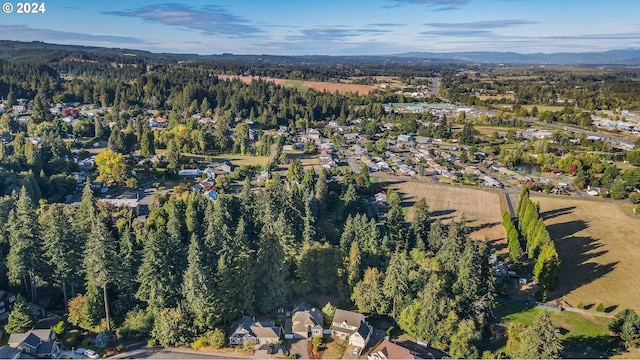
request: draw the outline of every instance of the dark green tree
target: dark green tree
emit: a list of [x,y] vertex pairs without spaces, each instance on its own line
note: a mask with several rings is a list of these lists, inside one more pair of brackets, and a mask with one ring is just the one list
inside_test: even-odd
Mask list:
[[23,333],[32,329],[35,323],[35,317],[30,307],[25,298],[20,295],[18,295],[8,318],[8,323],[3,327],[8,334]]
[[200,332],[204,332],[214,326],[219,320],[220,313],[214,297],[213,279],[210,274],[203,265],[204,261],[201,241],[196,235],[192,235],[188,253],[188,265],[183,278],[182,289],[183,296],[185,300],[185,305],[191,316],[194,325]]
[[278,229],[278,222],[274,221],[269,209],[267,207],[267,212],[266,219],[272,219],[266,221],[262,228],[259,246],[256,257],[256,293],[257,309],[263,313],[270,313],[286,301],[287,293],[286,279],[288,275],[288,270],[285,265],[285,253],[279,235],[282,229]]
[[526,359],[554,359],[559,357],[563,347],[555,331],[555,328],[552,323],[550,315],[548,311],[540,311],[536,317],[533,324],[525,329],[522,335],[522,343],[520,349],[514,357]]
[[38,265],[40,262],[38,249],[40,245],[40,231],[32,199],[24,186],[22,186],[15,205],[15,209],[11,211],[9,218],[8,230],[9,240],[9,252],[7,256],[7,262],[8,278],[11,284],[17,285],[23,282],[25,286],[25,290],[31,297],[32,301],[36,301],[37,297],[36,286],[36,278]]
[[145,128],[142,134],[140,145],[140,156],[147,158],[150,156],[155,155],[155,146],[154,141],[155,141],[153,132],[146,128]]
[[385,277],[383,287],[383,292],[386,297],[391,300],[392,308],[392,317],[396,320],[396,311],[398,302],[402,296],[407,295],[408,287],[408,266],[405,252],[397,251],[390,257],[389,264],[385,272]]
[[108,286],[117,281],[120,270],[121,261],[116,250],[116,242],[106,225],[99,219],[95,219],[86,244],[83,261],[87,278],[88,286],[92,285],[101,288],[103,295],[103,302],[107,325],[107,331],[111,330],[110,314],[108,296]]
[[415,212],[409,228],[409,233],[411,242],[409,250],[414,247],[418,248],[420,250],[426,250],[431,223],[428,204],[424,198],[420,198],[414,206]]

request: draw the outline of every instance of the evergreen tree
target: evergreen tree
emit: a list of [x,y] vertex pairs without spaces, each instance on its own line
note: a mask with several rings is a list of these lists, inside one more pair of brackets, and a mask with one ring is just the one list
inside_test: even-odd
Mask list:
[[36,273],[38,264],[40,263],[39,258],[40,251],[38,251],[40,238],[39,228],[32,199],[23,185],[16,202],[15,209],[11,211],[9,218],[8,230],[10,247],[7,259],[8,278],[11,284],[17,285],[23,282],[27,293],[30,294],[32,301],[36,301],[37,297],[36,288]]
[[61,288],[66,309],[68,298],[67,288],[69,284],[78,284],[80,279],[78,275],[81,273],[81,262],[84,244],[80,243],[78,238],[71,225],[71,222],[63,204],[51,204],[41,218],[42,228],[43,253],[47,264],[52,273],[53,281]]
[[173,139],[168,142],[166,153],[167,168],[177,174],[179,168],[182,161],[182,157],[179,144],[178,144],[177,140]]
[[201,332],[208,330],[216,324],[219,320],[220,313],[217,308],[214,298],[213,282],[210,275],[203,265],[204,260],[202,257],[203,253],[201,244],[199,238],[192,234],[188,252],[188,265],[183,278],[182,289],[183,296],[185,300],[186,308],[190,313],[195,327]]
[[304,206],[303,231],[303,243],[309,246],[314,239],[316,233],[314,224],[315,222],[315,218],[312,211],[312,201],[314,200],[313,195],[309,194],[305,197]]
[[363,279],[354,287],[351,299],[355,304],[360,312],[382,314],[386,314],[388,307],[388,303],[383,291],[384,283],[384,274],[380,272],[377,268],[367,268],[364,273]]
[[140,285],[136,294],[136,298],[147,303],[150,308],[153,312],[168,308],[175,307],[178,303],[180,288],[182,281],[183,267],[175,266],[182,264],[184,260],[181,249],[183,244],[173,243],[163,227],[148,232],[144,244],[142,261],[138,273],[138,282]]
[[478,349],[474,343],[481,339],[481,332],[480,332],[472,319],[465,319],[460,322],[455,333],[451,338],[451,343],[449,351],[449,355],[454,359],[479,358],[478,353]]
[[460,134],[460,143],[464,145],[473,145],[475,142],[475,130],[473,124],[470,122],[466,122],[463,127],[463,129]]
[[83,190],[81,202],[76,211],[74,224],[76,225],[78,234],[81,238],[86,239],[91,231],[92,225],[97,216],[97,211],[96,202],[93,191],[90,186],[90,182],[87,181]]
[[[278,235],[281,231],[277,229],[275,221],[268,221],[263,225],[260,237],[260,243],[256,258],[256,293],[257,309],[263,313],[270,313],[286,301],[287,293],[286,277],[288,276],[288,270],[285,265],[285,253],[280,239]],[[269,213],[268,218],[273,218]]]
[[153,132],[146,128],[145,128],[142,134],[140,145],[140,156],[147,158],[153,155],[155,155],[155,151],[154,136]]
[[118,243],[119,252],[118,256],[121,261],[119,274],[117,283],[118,293],[118,297],[116,305],[118,314],[123,315],[136,305],[135,294],[137,290],[136,277],[137,272],[140,265],[140,253],[136,241],[134,231],[128,222],[119,236]]
[[25,298],[20,295],[18,295],[8,318],[8,323],[3,327],[8,334],[23,333],[32,329],[35,323],[35,317],[30,307]]
[[255,263],[253,259],[254,252],[247,247],[248,242],[244,220],[240,218],[233,241],[228,242],[223,245],[220,251],[220,256],[217,267],[216,281],[217,285],[216,296],[218,303],[220,304],[222,320],[226,322],[232,321],[242,314],[248,314],[253,312],[255,297],[255,278],[254,269]]
[[109,284],[113,284],[118,279],[120,271],[119,267],[121,262],[116,251],[116,243],[110,232],[105,225],[100,219],[96,219],[93,224],[92,229],[87,240],[84,256],[84,265],[88,283],[102,289],[103,295],[103,300],[107,324],[107,331],[111,330],[109,305],[107,288]]
[[534,267],[533,272],[535,278],[544,290],[553,290],[557,284],[559,272],[560,261],[554,244],[552,241],[548,241],[542,248]]
[[540,311],[536,317],[532,325],[526,328],[522,335],[522,344],[515,357],[526,359],[550,359],[559,358],[561,352],[563,347],[557,336],[548,311]]
[[410,225],[410,236],[411,242],[409,250],[414,247],[418,248],[420,250],[426,250],[431,222],[428,204],[424,198],[420,198],[414,206],[415,211],[413,219]]
[[360,279],[362,270],[361,269],[361,258],[359,245],[357,241],[353,241],[351,244],[349,254],[347,268],[347,283],[349,287],[350,294],[353,290],[353,289]]
[[387,215],[386,222],[387,235],[390,240],[390,245],[392,248],[385,249],[389,252],[394,251],[394,248],[399,247],[405,250],[409,250],[409,244],[407,244],[407,237],[405,233],[404,220],[404,214],[401,206],[399,203],[392,205]]
[[392,301],[392,317],[396,320],[396,313],[397,303],[399,299],[407,294],[408,288],[408,280],[407,261],[405,253],[396,250],[389,260],[389,264],[385,272],[385,277],[383,287],[384,295]]

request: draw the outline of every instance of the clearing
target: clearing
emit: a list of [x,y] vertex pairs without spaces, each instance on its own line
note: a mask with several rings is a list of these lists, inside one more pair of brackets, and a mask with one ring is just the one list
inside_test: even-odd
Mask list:
[[253,80],[257,80],[261,79],[266,81],[270,81],[281,86],[294,87],[300,90],[306,88],[312,88],[319,91],[324,91],[333,92],[337,91],[340,93],[353,93],[368,94],[372,91],[380,88],[375,86],[344,83],[323,82],[315,81],[292,80],[267,77],[236,76],[234,75],[215,75],[222,79],[229,79],[238,78],[243,82],[249,84]]
[[385,179],[377,184],[386,187],[391,187],[402,196],[404,207],[408,208],[407,221],[412,221],[414,212],[413,204],[421,198],[425,198],[429,207],[432,218],[441,220],[446,223],[452,219],[459,220],[463,213],[466,218],[471,237],[478,239],[487,239],[496,250],[502,250],[506,246],[504,229],[502,225],[500,201],[500,195],[490,192],[462,186],[451,186],[436,184],[431,184],[412,181],[400,180],[395,181]]
[[555,241],[561,262],[558,288],[549,297],[563,297],[572,307],[583,301],[585,308],[594,308],[602,301],[608,312],[629,308],[640,311],[640,267],[637,262],[640,257],[640,219],[626,215],[621,206],[610,202],[534,196],[532,193],[532,201],[540,203],[541,214],[552,237]]
[[[608,325],[611,319],[602,317],[584,315],[573,312],[565,311],[560,312],[550,311],[552,323],[559,331],[559,337],[564,347],[562,356],[566,358],[607,358],[624,353],[620,347],[618,339],[612,336],[608,329]],[[502,302],[493,311],[494,315],[501,319],[504,324],[512,322],[527,325],[532,324],[537,314],[542,310],[525,305],[513,303]]]

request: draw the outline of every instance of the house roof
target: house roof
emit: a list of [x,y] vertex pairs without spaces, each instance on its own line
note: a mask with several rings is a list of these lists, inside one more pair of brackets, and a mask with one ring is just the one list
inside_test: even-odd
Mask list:
[[[282,330],[281,327],[267,326],[262,327],[264,324],[257,322],[255,325],[251,326],[251,330],[255,335],[258,339],[271,338],[280,338]],[[269,324],[270,325],[273,323]]]
[[297,333],[300,332],[306,332],[309,326],[314,327],[319,326],[321,329],[323,325],[323,317],[322,312],[315,308],[311,309],[312,310],[299,311],[294,314],[292,319],[293,323],[292,331]]
[[[375,359],[385,359],[391,360],[398,359],[407,359],[411,360],[416,359],[421,359],[417,356],[410,350],[397,344],[387,340],[383,340],[371,353],[371,357]],[[384,358],[381,356],[379,355],[384,355]]]
[[13,348],[9,346],[5,345],[5,346],[0,347],[0,359],[18,359],[21,353],[22,352],[18,349]]
[[355,326],[353,327],[359,326],[359,324],[365,320],[365,316],[359,313],[348,311],[340,309],[336,309],[336,311],[332,322],[337,323],[345,323],[350,326]]
[[359,326],[356,332],[364,339],[368,339],[367,338],[372,330],[364,321],[361,321]]

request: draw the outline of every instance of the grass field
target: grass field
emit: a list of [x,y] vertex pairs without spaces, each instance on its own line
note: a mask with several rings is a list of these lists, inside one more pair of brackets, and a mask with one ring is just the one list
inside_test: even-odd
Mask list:
[[[603,317],[589,316],[567,311],[560,312],[550,312],[553,325],[560,331],[559,337],[564,346],[563,357],[578,358],[599,358],[608,357],[622,353],[616,338],[611,335],[608,329],[608,325],[611,320]],[[499,318],[505,323],[513,322],[528,325],[532,324],[537,314],[542,310],[524,305],[501,302],[494,311],[494,315]]]
[[[182,157],[183,156],[187,158],[192,158],[197,161],[205,161],[205,159],[211,159],[211,162],[221,162],[226,160],[231,161],[234,166],[262,166],[266,164],[270,157],[266,156],[243,155],[241,154],[223,154],[212,156],[199,155],[195,154],[190,154],[182,153]],[[166,153],[166,149],[158,149],[155,153],[164,155]]]
[[586,308],[593,307],[602,302],[610,313],[628,307],[640,311],[640,244],[640,219],[627,215],[619,205],[607,202],[533,196],[532,201],[540,203],[541,212],[551,236],[555,240],[561,262],[559,286],[550,296],[563,298],[570,304],[575,306],[582,301]]
[[537,107],[538,111],[540,112],[545,111],[549,111],[553,112],[562,111],[564,108],[564,106],[560,106],[546,105],[536,104],[538,105],[522,105],[522,109],[523,108],[527,109],[527,111],[531,111],[531,110],[534,106]]
[[356,92],[362,94],[367,94],[374,90],[379,89],[379,88],[375,86],[344,83],[323,82],[280,79],[268,77],[233,76],[229,75],[216,75],[222,79],[229,79],[238,78],[245,83],[249,83],[253,80],[262,79],[266,81],[270,81],[282,86],[294,87],[298,89],[312,88],[319,91],[323,91],[345,93]]
[[428,184],[409,181],[394,181],[380,180],[379,184],[389,186],[402,195],[403,206],[408,208],[407,221],[411,221],[414,213],[413,204],[421,198],[425,198],[430,209],[432,218],[442,219],[445,223],[452,219],[459,220],[462,215],[466,217],[472,238],[487,239],[498,250],[502,250],[505,246],[505,234],[501,218],[500,199],[498,194],[476,189],[459,186],[448,186],[436,184]]
[[515,94],[497,94],[493,95],[476,95],[479,99],[484,101],[487,100],[500,100],[504,99],[509,100],[515,100]]

